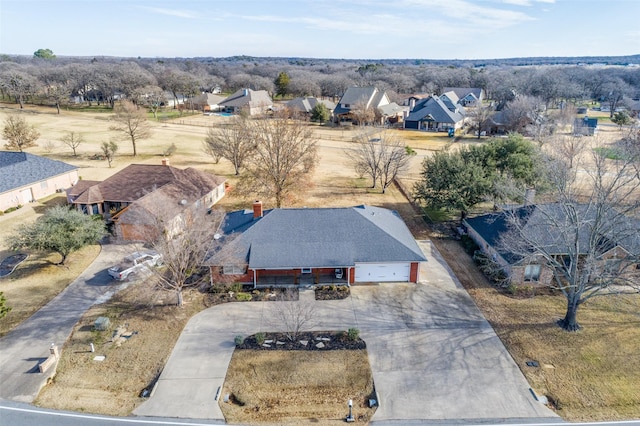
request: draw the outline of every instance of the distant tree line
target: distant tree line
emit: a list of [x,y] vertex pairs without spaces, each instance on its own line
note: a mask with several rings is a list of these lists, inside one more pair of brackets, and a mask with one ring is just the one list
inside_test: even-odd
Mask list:
[[235,57],[227,58],[168,58],[164,59],[95,57],[57,57],[47,49],[41,49],[32,57],[0,55],[0,95],[4,101],[14,101],[22,107],[25,103],[48,104],[59,108],[73,99],[91,105],[100,104],[113,108],[116,101],[124,98],[155,111],[170,98],[189,97],[218,88],[227,93],[243,88],[268,91],[274,96],[319,96],[338,99],[349,86],[375,86],[387,92],[393,101],[400,101],[403,95],[411,93],[440,93],[446,87],[476,87],[484,89],[488,98],[500,106],[519,96],[539,98],[547,108],[561,101],[575,104],[587,100],[598,100],[611,106],[612,111],[627,100],[640,97],[640,68],[620,66],[586,66],[577,64],[596,61],[606,64],[640,63],[640,56],[608,58],[571,58],[548,60],[533,58],[477,61],[380,60],[374,61],[315,59]]

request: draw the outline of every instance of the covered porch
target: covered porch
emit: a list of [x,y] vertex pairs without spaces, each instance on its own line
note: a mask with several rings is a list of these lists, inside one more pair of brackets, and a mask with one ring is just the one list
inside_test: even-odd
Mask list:
[[254,270],[254,285],[257,287],[297,286],[328,285],[348,285],[348,268],[320,268],[308,270],[301,269],[287,270]]

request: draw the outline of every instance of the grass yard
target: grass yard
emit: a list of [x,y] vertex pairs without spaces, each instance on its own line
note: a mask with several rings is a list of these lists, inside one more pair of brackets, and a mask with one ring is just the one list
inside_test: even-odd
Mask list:
[[11,310],[4,318],[0,319],[0,337],[3,336],[46,304],[63,290],[90,265],[100,252],[100,245],[92,245],[73,253],[68,256],[67,265],[63,266],[53,264],[60,261],[60,256],[56,254],[32,254],[22,263],[16,269],[12,274],[0,280],[0,290],[4,293]]
[[304,351],[280,351],[236,350],[233,354],[221,395],[230,394],[230,403],[219,402],[227,422],[243,424],[268,423],[273,424],[299,424],[303,423],[332,424],[342,424],[348,411],[346,401],[353,399],[353,415],[359,423],[368,422],[376,408],[368,408],[367,403],[373,392],[373,381],[366,350]]

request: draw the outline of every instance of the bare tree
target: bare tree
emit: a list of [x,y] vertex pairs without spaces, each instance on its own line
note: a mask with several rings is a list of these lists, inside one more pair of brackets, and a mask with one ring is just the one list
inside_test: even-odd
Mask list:
[[375,108],[367,104],[364,100],[355,104],[351,111],[353,118],[359,125],[363,126],[368,124],[373,123],[376,118],[376,113]]
[[5,120],[3,130],[3,138],[6,140],[5,147],[10,150],[16,150],[21,152],[25,149],[36,145],[35,141],[40,137],[40,134],[33,125],[29,125],[25,119],[21,116],[15,115],[9,115]]
[[207,275],[203,272],[202,265],[205,255],[214,240],[214,234],[224,216],[223,212],[214,210],[209,213],[205,208],[190,209],[178,212],[166,205],[158,207],[153,216],[153,226],[149,229],[152,248],[162,255],[163,263],[162,267],[154,271],[158,279],[159,288],[176,293],[178,307],[183,305],[183,291],[186,288],[200,285],[207,280]]
[[480,101],[476,105],[467,109],[467,115],[471,122],[471,128],[475,130],[477,135],[477,138],[480,139],[482,131],[486,129],[494,112],[493,108],[487,104],[483,105]]
[[317,151],[316,142],[311,129],[302,122],[278,118],[255,121],[251,127],[252,138],[255,143],[255,149],[245,168],[245,172],[241,178],[239,187],[242,192],[254,194],[275,200],[276,207],[280,208],[288,198],[301,191],[308,185],[310,176],[317,162]]
[[375,188],[379,180],[383,193],[398,175],[408,167],[410,156],[409,152],[399,139],[388,133],[381,134],[380,137],[370,138],[364,133],[357,137],[356,147],[352,149],[346,149],[345,153],[353,162],[354,169],[359,176],[368,175],[371,179],[372,183],[371,188]]
[[[346,156],[352,160],[354,169],[359,176],[366,175],[371,178],[371,188],[375,188],[380,174],[381,164],[381,152],[374,140],[370,139],[368,135],[362,132],[356,139],[356,147],[352,149],[345,149]],[[377,140],[382,138],[373,138]]]
[[631,155],[622,160],[612,161],[594,151],[592,160],[583,167],[567,168],[565,160],[556,160],[549,165],[547,172],[555,193],[556,203],[539,205],[522,215],[522,208],[506,212],[512,229],[502,235],[502,248],[527,262],[538,264],[551,271],[552,279],[547,285],[560,291],[567,300],[566,316],[557,322],[564,330],[573,331],[580,329],[577,319],[578,308],[592,297],[613,294],[626,288],[635,292],[639,290],[637,265],[640,260],[640,223],[637,218],[640,213],[640,177],[638,173],[638,157]]
[[113,124],[110,129],[121,133],[131,140],[133,151],[133,157],[137,155],[136,145],[138,141],[150,137],[151,132],[145,111],[140,109],[130,101],[123,101],[115,107],[115,114],[112,118]]
[[380,160],[380,181],[382,188],[382,193],[384,194],[389,185],[397,178],[400,173],[404,172],[409,167],[410,151],[398,139],[384,134],[379,143],[379,148],[381,153]]
[[215,159],[224,158],[230,161],[234,165],[235,175],[239,175],[240,171],[247,159],[252,156],[256,146],[251,134],[250,124],[247,118],[241,117],[235,117],[234,121],[229,127],[217,128],[212,127],[208,129],[207,135],[203,145],[204,151],[210,155]]
[[565,136],[557,135],[549,144],[551,150],[556,152],[558,157],[564,159],[566,166],[570,169],[574,168],[574,164],[581,155],[585,152],[587,145],[585,138],[578,136]]
[[269,325],[275,328],[279,328],[284,327],[285,333],[289,340],[294,341],[299,337],[300,333],[312,329],[316,323],[315,304],[311,301],[295,301],[290,293],[286,292],[278,301],[270,304],[270,314],[268,318]]
[[68,131],[61,139],[62,142],[70,148],[72,149],[74,157],[78,155],[76,151],[80,144],[84,143],[84,138],[82,134],[74,131]]

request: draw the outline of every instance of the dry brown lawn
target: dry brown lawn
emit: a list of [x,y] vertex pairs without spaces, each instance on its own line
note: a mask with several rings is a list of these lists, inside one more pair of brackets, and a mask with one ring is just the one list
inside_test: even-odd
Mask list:
[[230,403],[220,405],[227,422],[243,424],[267,423],[272,424],[289,424],[314,423],[330,425],[343,423],[347,412],[347,400],[353,399],[353,415],[359,423],[368,422],[376,409],[368,407],[367,403],[373,392],[373,380],[366,350],[306,351],[278,351],[236,350],[231,360],[222,393],[230,395]]
[[[75,326],[71,336],[63,347],[56,375],[51,383],[44,387],[34,403],[48,408],[121,416],[129,415],[134,408],[145,400],[138,395],[146,388],[150,386],[165,364],[177,339],[189,318],[204,308],[203,295],[196,292],[185,292],[185,305],[181,308],[172,303],[176,299],[174,294],[160,293],[154,289],[152,281],[141,281],[118,293],[108,303],[90,308]],[[106,331],[94,331],[93,324],[99,316],[109,317],[111,325]],[[95,355],[103,355],[107,358],[102,362],[94,361]],[[113,339],[117,330],[126,337]],[[94,343],[95,353],[90,352],[90,343]]]

